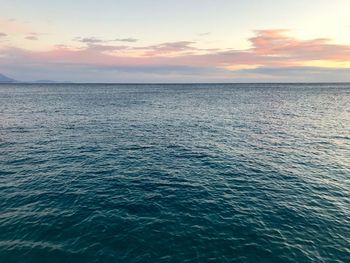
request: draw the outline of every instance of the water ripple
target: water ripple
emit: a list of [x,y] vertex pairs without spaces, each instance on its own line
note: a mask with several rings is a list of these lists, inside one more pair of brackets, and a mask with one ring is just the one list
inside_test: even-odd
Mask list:
[[350,262],[350,145],[349,84],[319,85],[314,84],[170,85],[16,85],[0,85],[0,262],[265,262]]

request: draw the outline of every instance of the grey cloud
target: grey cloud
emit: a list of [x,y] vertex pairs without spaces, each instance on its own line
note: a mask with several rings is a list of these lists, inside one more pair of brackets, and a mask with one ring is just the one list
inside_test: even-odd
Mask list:
[[8,72],[14,73],[13,76],[21,80],[28,80],[30,81],[44,78],[59,81],[86,82],[141,82],[212,82],[218,82],[227,80],[231,73],[224,70],[206,67],[169,66],[165,65],[153,66],[98,66],[82,64],[58,63],[60,64],[50,63],[29,65],[18,63],[7,67]]
[[138,41],[138,39],[134,38],[118,38],[111,40],[106,40],[95,37],[77,37],[72,40],[88,44],[104,43],[113,42],[126,42],[133,43]]
[[276,79],[294,82],[348,82],[350,74],[350,69],[346,68],[331,68],[309,67],[260,67],[253,69],[246,69],[234,71],[234,73],[239,75],[248,78],[252,76],[262,76],[269,79]]
[[139,40],[135,38],[117,38],[113,41],[124,42],[130,42],[131,43],[136,42]]
[[78,38],[74,38],[74,40],[79,42],[86,43],[101,43],[105,42],[105,41],[95,37],[90,37],[86,38],[76,37]]
[[90,44],[89,42],[87,49],[88,50],[93,50],[99,52],[104,52],[108,51],[112,52],[113,51],[119,51],[129,49],[129,47],[128,46],[120,45],[113,45],[95,44]]
[[165,74],[173,74],[194,75],[204,75],[216,73],[231,73],[228,70],[219,68],[207,67],[180,66],[170,65],[166,65],[148,66],[90,66],[90,68],[101,71],[114,71],[118,72],[137,73]]
[[35,35],[29,35],[24,38],[28,40],[34,40],[32,41],[38,40],[38,37]]

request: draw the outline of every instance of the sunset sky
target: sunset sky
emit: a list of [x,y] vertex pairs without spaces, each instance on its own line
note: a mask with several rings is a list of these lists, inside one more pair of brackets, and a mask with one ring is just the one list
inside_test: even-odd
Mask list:
[[249,0],[244,1],[232,0],[131,0],[124,1],[113,0],[62,0],[58,1],[36,0],[0,0],[0,72],[12,78],[23,81],[46,79],[58,81],[87,82],[301,82],[350,81],[350,0],[271,1]]

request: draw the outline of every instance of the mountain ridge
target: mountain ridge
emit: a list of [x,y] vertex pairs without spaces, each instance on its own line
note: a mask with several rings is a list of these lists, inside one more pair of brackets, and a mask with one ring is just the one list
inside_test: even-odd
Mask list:
[[8,77],[0,73],[0,83],[13,83],[17,82],[16,80]]

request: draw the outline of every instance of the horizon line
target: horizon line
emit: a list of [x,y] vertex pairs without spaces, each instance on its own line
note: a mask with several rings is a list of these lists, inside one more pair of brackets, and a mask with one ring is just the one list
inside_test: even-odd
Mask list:
[[36,81],[28,82],[23,82],[17,81],[19,82],[0,82],[0,85],[14,85],[19,84],[32,85],[36,84],[55,85],[59,84],[74,85],[99,84],[97,85],[199,85],[197,84],[204,85],[221,85],[244,84],[350,84],[350,80],[345,82],[343,81],[337,82],[334,81],[330,82],[319,82],[315,81],[309,82],[72,82],[66,81],[58,82],[60,81],[48,82],[34,82]]

